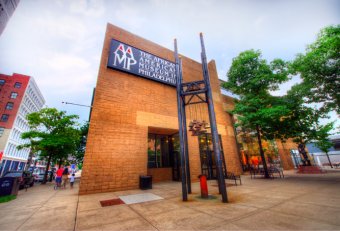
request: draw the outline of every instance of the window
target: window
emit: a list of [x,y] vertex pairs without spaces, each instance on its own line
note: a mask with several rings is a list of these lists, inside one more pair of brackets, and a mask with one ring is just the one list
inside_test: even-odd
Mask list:
[[3,86],[5,84],[5,80],[4,79],[0,79],[0,86]]
[[170,159],[169,154],[170,156],[169,149],[169,137],[165,135],[161,135],[149,134],[148,137],[148,168],[155,168],[170,167]]
[[18,95],[18,93],[16,92],[12,92],[10,98],[12,99],[16,99]]
[[1,122],[7,122],[9,117],[9,115],[7,114],[3,114],[1,117]]
[[0,127],[0,138],[3,134],[5,129],[4,127]]
[[14,86],[16,88],[21,88],[21,83],[20,82],[16,82]]
[[6,106],[6,110],[12,110],[13,108],[14,103],[12,102],[8,102]]

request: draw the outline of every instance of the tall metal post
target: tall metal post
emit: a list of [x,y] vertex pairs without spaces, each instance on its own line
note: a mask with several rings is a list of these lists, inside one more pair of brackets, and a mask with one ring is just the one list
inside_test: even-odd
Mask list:
[[[182,105],[181,103],[182,108],[181,112],[182,116],[183,132],[184,143],[185,149],[184,148],[185,153],[184,153],[186,165],[185,168],[186,168],[187,180],[186,178],[187,184],[187,189],[189,194],[191,194],[191,178],[190,169],[189,158],[188,145],[187,130],[186,117],[185,102],[185,98],[183,97],[181,97]],[[180,87],[182,84],[182,61],[183,60],[179,59],[179,70],[181,78],[181,83]],[[177,56],[178,54],[176,50]]]
[[181,165],[182,193],[182,197],[183,201],[187,201],[187,184],[186,163],[185,150],[184,129],[186,130],[186,126],[185,128],[183,122],[183,117],[182,108],[184,108],[183,101],[181,96],[181,92],[182,76],[180,70],[180,65],[178,55],[177,45],[177,41],[175,38],[174,43],[175,52],[176,70],[176,81],[177,95],[178,117],[179,128],[180,148],[181,161]]
[[206,99],[207,101],[209,114],[211,130],[212,135],[213,147],[215,156],[218,180],[219,190],[222,196],[222,202],[227,203],[228,201],[225,182],[222,166],[222,159],[221,155],[219,138],[217,129],[215,112],[214,111],[214,107],[211,88],[210,82],[210,78],[208,68],[206,55],[202,32],[201,34],[200,32],[201,47],[202,51],[201,55],[202,61],[203,75],[205,82],[207,91],[206,92]]

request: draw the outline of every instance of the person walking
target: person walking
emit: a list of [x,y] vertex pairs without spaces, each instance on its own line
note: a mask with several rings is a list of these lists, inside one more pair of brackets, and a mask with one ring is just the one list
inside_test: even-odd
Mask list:
[[62,181],[63,170],[64,172],[63,166],[59,166],[61,167],[56,171],[55,183],[56,182],[55,188],[56,190],[59,186],[60,189]]
[[67,167],[65,167],[63,172],[62,175],[62,183],[65,190],[66,187],[66,183],[67,185],[68,179],[69,171]]
[[70,187],[72,190],[73,186],[75,179],[75,175],[73,172],[70,178]]

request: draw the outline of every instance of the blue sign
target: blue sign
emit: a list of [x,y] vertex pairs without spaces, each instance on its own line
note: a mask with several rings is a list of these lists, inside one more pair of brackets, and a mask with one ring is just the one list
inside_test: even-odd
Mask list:
[[71,169],[75,169],[75,164],[71,164]]
[[169,61],[141,50],[116,40],[112,39],[110,47],[110,52],[107,66],[111,68],[129,73],[136,75],[166,84],[176,86],[176,76],[175,63]]

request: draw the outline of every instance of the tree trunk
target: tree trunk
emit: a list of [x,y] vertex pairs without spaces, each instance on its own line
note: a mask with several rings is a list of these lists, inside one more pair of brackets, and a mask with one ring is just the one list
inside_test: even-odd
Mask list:
[[328,159],[329,163],[331,167],[332,169],[333,167],[329,157],[328,152],[326,152],[326,155]]
[[49,169],[52,155],[50,154],[48,158],[48,160],[44,176],[42,184],[46,184],[47,180],[48,170]]
[[58,165],[60,166],[57,168],[60,168],[62,163],[62,158],[60,158],[59,161]]
[[25,171],[28,171],[30,167],[32,162],[33,154],[32,150],[30,150],[29,155],[28,161],[26,167],[25,166]]
[[263,149],[262,144],[261,138],[260,129],[258,125],[256,125],[257,134],[259,147],[262,161],[263,167],[264,168],[265,178],[270,178],[267,166],[266,160],[265,158]]

